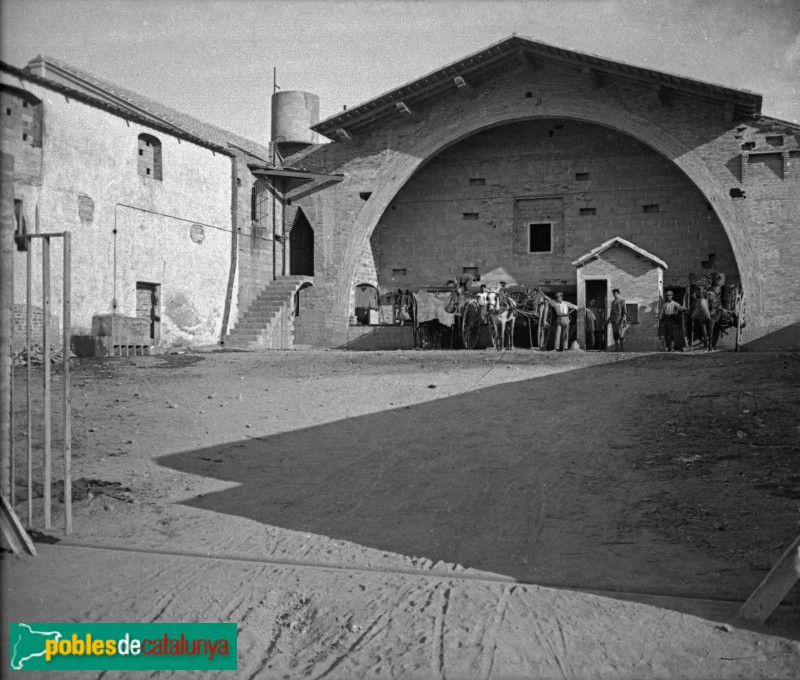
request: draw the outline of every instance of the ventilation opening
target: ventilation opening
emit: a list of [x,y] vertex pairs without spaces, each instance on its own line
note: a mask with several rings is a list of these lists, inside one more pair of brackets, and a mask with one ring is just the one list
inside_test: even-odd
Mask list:
[[767,136],[765,140],[768,145],[775,146],[783,146],[784,142],[783,136]]
[[407,269],[405,268],[393,268],[392,271],[392,276],[395,277],[403,276],[407,276]]
[[744,191],[738,188],[731,188],[729,193],[732,198],[746,198],[745,193]]
[[648,204],[643,206],[643,212],[646,213],[656,213],[660,212],[660,208],[659,204]]
[[595,215],[596,213],[596,208],[592,207],[588,207],[590,208],[580,208],[578,213],[582,216],[586,216]]
[[371,196],[373,192],[360,192],[359,195],[360,199],[364,201],[368,200]]
[[530,91],[526,91],[524,97],[527,98],[533,98],[533,93]]
[[467,212],[463,213],[463,219],[473,221],[478,220],[479,216],[479,213],[475,212]]
[[588,172],[581,172],[579,173],[575,173],[575,180],[580,181],[588,181],[590,176]]
[[485,186],[486,182],[485,178],[479,177],[475,178],[470,178],[469,181],[469,185],[472,186]]
[[755,142],[747,142],[741,145],[742,150],[751,150],[755,148]]

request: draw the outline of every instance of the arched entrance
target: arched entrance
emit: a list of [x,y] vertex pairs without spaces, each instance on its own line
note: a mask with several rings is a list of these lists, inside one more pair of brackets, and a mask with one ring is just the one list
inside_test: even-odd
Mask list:
[[761,306],[763,296],[761,283],[750,266],[740,266],[740,262],[748,262],[748,252],[742,218],[737,212],[724,186],[696,150],[700,140],[681,140],[671,135],[651,120],[628,113],[622,117],[617,106],[598,102],[596,106],[588,107],[582,102],[542,104],[535,115],[531,115],[529,106],[525,112],[521,102],[510,101],[504,110],[495,109],[493,113],[466,111],[459,119],[459,125],[428,130],[428,134],[408,140],[412,143],[408,148],[399,149],[383,165],[373,184],[376,188],[357,216],[345,239],[345,257],[340,270],[348,272],[347,277],[337,281],[336,292],[331,318],[334,323],[347,323],[349,292],[353,287],[357,264],[376,226],[399,192],[419,168],[432,162],[439,154],[461,141],[490,128],[528,120],[564,120],[594,124],[630,137],[659,154],[670,164],[678,168],[698,190],[706,204],[706,209],[714,215],[726,233],[742,278],[742,284],[754,306]]
[[298,209],[290,235],[290,275],[314,276],[314,232],[302,210]]

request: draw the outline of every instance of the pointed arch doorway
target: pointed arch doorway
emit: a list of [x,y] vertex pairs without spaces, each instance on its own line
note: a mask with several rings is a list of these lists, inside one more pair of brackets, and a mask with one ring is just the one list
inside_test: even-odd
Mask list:
[[297,275],[314,276],[314,232],[302,210],[298,210],[295,218],[290,237],[290,275]]

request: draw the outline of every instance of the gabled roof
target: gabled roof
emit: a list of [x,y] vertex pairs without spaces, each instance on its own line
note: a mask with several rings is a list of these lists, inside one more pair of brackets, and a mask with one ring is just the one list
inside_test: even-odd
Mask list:
[[643,257],[651,261],[665,270],[668,269],[668,265],[661,259],[621,237],[614,237],[572,262],[572,265],[577,268],[586,264],[590,261],[596,258],[605,251],[613,247],[618,246],[626,247],[638,255]]
[[147,97],[89,73],[62,61],[40,54],[30,61],[25,68],[25,72],[49,81],[55,81],[112,105],[119,110],[129,112],[144,120],[148,120],[221,147],[232,147],[265,161],[270,157],[268,148],[251,140],[195,118]]
[[595,83],[601,84],[605,79],[622,79],[662,88],[659,97],[672,91],[691,94],[701,98],[731,104],[735,116],[744,118],[761,113],[762,95],[745,90],[738,90],[711,83],[606,59],[596,55],[562,48],[521,36],[512,36],[357,106],[343,111],[316,124],[311,129],[330,138],[344,135],[336,131],[357,135],[388,120],[395,120],[445,93],[460,90],[465,93],[494,75],[522,63],[534,65],[538,62],[555,61],[584,71]]

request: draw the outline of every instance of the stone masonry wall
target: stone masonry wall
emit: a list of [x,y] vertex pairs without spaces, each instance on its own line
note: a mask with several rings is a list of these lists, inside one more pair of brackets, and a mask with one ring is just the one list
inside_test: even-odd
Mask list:
[[[475,99],[460,98],[455,90],[418,109],[416,121],[397,120],[347,143],[339,142],[309,148],[296,159],[297,164],[313,172],[342,173],[345,181],[324,188],[318,183],[318,192],[308,191],[297,201],[311,221],[317,240],[314,295],[307,303],[314,320],[308,322],[307,340],[327,347],[345,341],[351,294],[359,261],[379,220],[416,172],[451,146],[478,133],[502,125],[529,120],[579,121],[616,131],[647,146],[676,166],[701,194],[726,232],[748,300],[748,339],[753,339],[800,318],[800,277],[790,275],[798,268],[800,243],[796,215],[800,214],[800,173],[796,164],[797,126],[767,119],[729,122],[724,104],[688,95],[671,95],[665,104],[659,102],[648,85],[611,79],[598,88],[588,76],[568,66],[542,60],[541,68],[534,70],[521,65],[478,87]],[[775,127],[784,128],[784,150],[788,158],[783,178],[779,180],[750,179],[741,175],[741,157],[746,135],[772,135]],[[781,295],[770,294],[773,286],[781,284]],[[358,194],[372,192],[366,203]],[[661,253],[669,262],[672,252]]]
[[[573,121],[554,120],[518,123],[482,132],[446,150],[414,176],[398,193],[371,236],[371,250],[380,265],[377,273],[381,290],[398,287],[393,271],[406,269],[402,285],[414,288],[444,284],[449,277],[461,275],[463,267],[477,267],[485,282],[573,288],[575,284],[574,260],[612,237],[620,236],[664,259],[668,265],[667,282],[687,282],[690,273],[703,273],[702,262],[714,253],[716,270],[726,272],[729,282],[738,282],[738,271],[728,237],[706,199],[676,166],[640,142],[612,130]],[[552,224],[552,252],[529,253],[528,227],[531,222]]]

